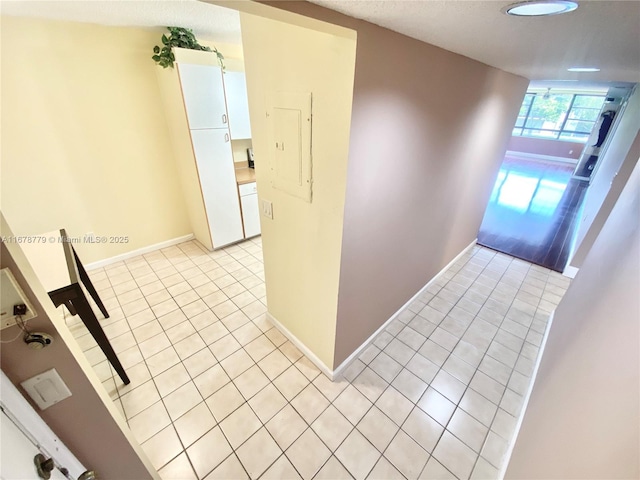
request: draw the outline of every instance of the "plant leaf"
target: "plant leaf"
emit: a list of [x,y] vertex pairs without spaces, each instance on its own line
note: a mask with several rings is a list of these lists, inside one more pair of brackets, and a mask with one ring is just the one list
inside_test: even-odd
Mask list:
[[175,56],[171,48],[175,47],[212,52],[215,52],[222,69],[224,71],[225,67],[223,62],[224,58],[220,52],[214,47],[213,50],[208,46],[204,46],[199,44],[192,30],[180,27],[172,26],[167,27],[170,35],[163,34],[161,40],[164,47],[155,46],[154,51],[155,55],[151,58],[164,68],[174,67]]

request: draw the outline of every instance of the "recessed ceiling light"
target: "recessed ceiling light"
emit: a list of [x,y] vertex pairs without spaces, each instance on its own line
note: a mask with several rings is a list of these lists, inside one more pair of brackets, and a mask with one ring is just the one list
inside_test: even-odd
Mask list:
[[568,68],[567,71],[572,72],[597,72],[601,70],[599,68],[591,67],[571,67],[573,68]]
[[503,10],[505,14],[516,16],[545,16],[566,13],[570,12],[578,8],[578,4],[574,1],[560,0],[535,0],[531,1],[521,2],[507,6]]

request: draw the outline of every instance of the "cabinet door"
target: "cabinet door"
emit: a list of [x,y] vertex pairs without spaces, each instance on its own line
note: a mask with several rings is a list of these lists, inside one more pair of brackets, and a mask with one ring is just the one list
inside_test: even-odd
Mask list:
[[258,198],[257,194],[249,194],[241,197],[242,212],[244,223],[245,237],[247,238],[259,235],[261,232],[258,203]]
[[245,76],[244,72],[225,72],[224,79],[225,92],[228,110],[231,135],[232,139],[246,139],[251,138],[251,132],[247,92]]
[[178,67],[184,102],[190,129],[219,128],[228,128],[228,121],[221,68],[215,66],[188,64],[179,64]]
[[242,222],[230,140],[226,129],[204,129],[191,131],[192,139],[200,183],[214,248],[218,248],[243,239],[243,233]]

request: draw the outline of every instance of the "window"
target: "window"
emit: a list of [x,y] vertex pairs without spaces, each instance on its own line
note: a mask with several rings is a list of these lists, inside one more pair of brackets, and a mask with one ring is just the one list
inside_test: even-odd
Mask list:
[[585,143],[598,120],[605,96],[582,94],[548,94],[526,93],[513,130],[513,136],[524,136]]

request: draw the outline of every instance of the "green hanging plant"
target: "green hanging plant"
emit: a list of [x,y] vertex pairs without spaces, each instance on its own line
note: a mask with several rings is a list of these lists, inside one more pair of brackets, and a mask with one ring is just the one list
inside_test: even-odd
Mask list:
[[209,47],[200,45],[196,39],[191,29],[179,27],[167,27],[170,33],[168,37],[164,34],[162,36],[162,47],[156,45],[153,50],[155,54],[151,57],[156,63],[164,68],[170,67],[174,68],[175,57],[172,48],[175,47],[203,51],[214,52],[217,56],[219,62],[222,69],[225,70],[224,57],[214,46],[213,50]]

